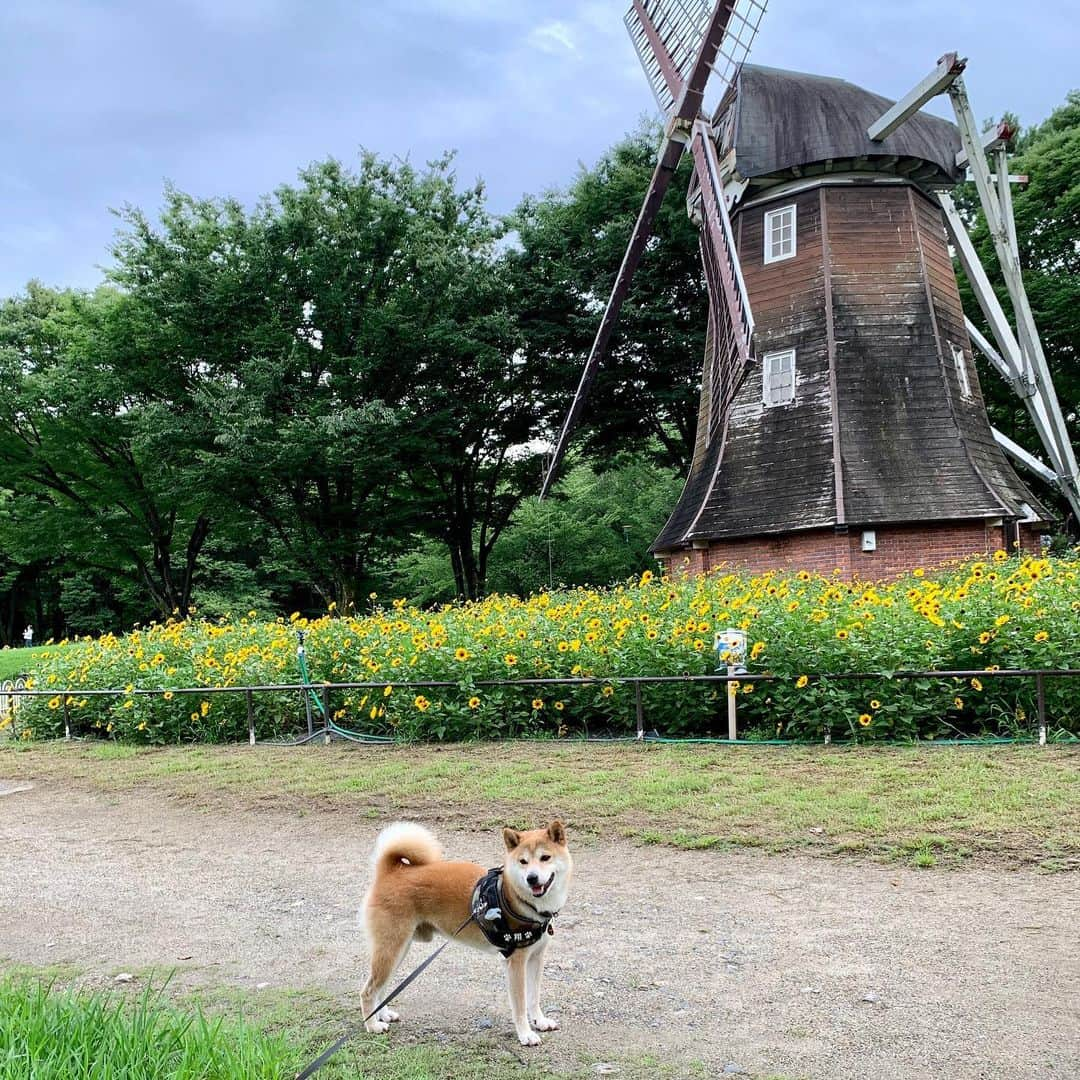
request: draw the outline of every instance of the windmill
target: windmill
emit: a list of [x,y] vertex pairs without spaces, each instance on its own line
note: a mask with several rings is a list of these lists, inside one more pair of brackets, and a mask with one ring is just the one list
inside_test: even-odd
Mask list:
[[[709,310],[695,449],[684,491],[652,550],[658,556],[700,570],[724,561],[762,569],[795,564],[871,577],[996,547],[1036,547],[1051,518],[1016,473],[1005,454],[1061,491],[1080,520],[1080,476],[1022,282],[1012,210],[1006,128],[980,136],[961,79],[967,61],[948,53],[910,93],[896,103],[840,79],[754,66],[745,62],[768,0],[634,0],[625,21],[666,122],[657,163],[573,401],[555,445],[541,495],[548,493],[575,429],[668,184],[684,151],[694,157],[688,209],[697,224]],[[974,365],[973,342],[1024,401],[1043,446],[1046,464],[989,425]],[[988,282],[949,193],[969,169],[973,174],[1014,310],[1015,331]],[[992,333],[993,345],[964,317],[949,245],[956,251]],[[956,114],[956,125],[919,111],[932,97],[947,92]],[[714,72],[720,82],[720,104],[710,117],[703,112],[704,87]]]

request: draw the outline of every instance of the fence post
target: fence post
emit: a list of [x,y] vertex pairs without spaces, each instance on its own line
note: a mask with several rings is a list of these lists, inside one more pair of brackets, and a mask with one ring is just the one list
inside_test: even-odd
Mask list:
[[305,706],[308,736],[312,736],[314,733],[313,717],[309,690],[306,688],[301,688],[300,693]]
[[637,741],[644,741],[643,703],[641,685],[640,681],[635,681],[635,688],[636,733]]
[[1040,746],[1045,746],[1047,742],[1047,723],[1044,676],[1041,672],[1036,675],[1038,726],[1038,741]]
[[254,746],[256,742],[255,733],[255,725],[253,699],[253,693],[249,687],[245,692],[247,712],[249,745]]
[[71,737],[70,726],[70,719],[68,699],[69,695],[65,691],[63,698],[63,710],[64,720],[65,740],[70,741]]
[[330,690],[328,684],[324,684],[322,691],[322,700],[324,731],[323,745],[328,745],[332,742],[331,725],[332,722],[330,708]]
[[728,739],[733,742],[737,740],[737,688],[734,682],[729,680],[726,684],[727,697],[728,701]]

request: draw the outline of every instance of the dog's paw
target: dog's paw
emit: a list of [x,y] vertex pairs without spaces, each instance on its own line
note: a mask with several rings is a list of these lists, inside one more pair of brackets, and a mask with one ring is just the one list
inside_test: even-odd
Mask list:
[[534,1031],[531,1030],[526,1033],[518,1032],[519,1043],[523,1046],[536,1046],[540,1045],[542,1040]]
[[554,1031],[559,1029],[559,1021],[541,1015],[536,1017],[531,1020],[532,1027],[537,1031],[542,1032]]
[[397,1022],[401,1019],[399,1013],[388,1007],[384,1007],[378,1014],[378,1020],[389,1023]]
[[368,1032],[375,1034],[381,1034],[389,1031],[389,1022],[377,1018],[373,1018],[367,1022],[365,1026]]

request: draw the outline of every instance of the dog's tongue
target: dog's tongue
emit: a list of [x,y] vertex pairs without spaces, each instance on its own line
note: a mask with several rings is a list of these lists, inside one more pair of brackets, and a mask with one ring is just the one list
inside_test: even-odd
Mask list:
[[546,889],[546,885],[535,885],[531,887],[531,891],[534,896],[539,897],[543,895]]

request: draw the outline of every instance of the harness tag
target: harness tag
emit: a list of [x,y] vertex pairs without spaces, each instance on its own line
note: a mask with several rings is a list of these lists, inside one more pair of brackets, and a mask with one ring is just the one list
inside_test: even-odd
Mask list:
[[484,919],[488,921],[495,921],[501,918],[502,914],[501,909],[493,907],[487,910],[484,915]]

